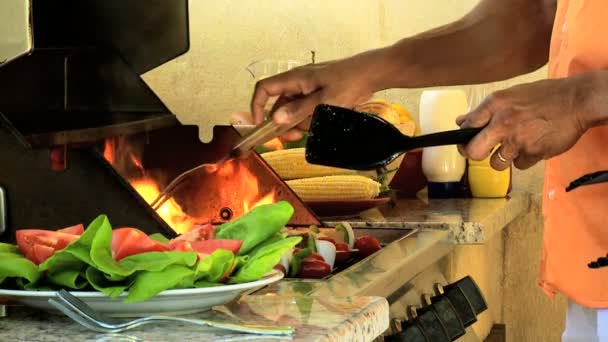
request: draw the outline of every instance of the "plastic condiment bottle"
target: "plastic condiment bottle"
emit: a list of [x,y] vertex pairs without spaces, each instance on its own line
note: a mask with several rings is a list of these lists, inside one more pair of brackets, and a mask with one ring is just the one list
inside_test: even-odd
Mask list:
[[[444,198],[459,197],[461,190],[461,180],[464,174],[466,166],[466,159],[460,155],[455,145],[450,145],[425,148],[422,155],[422,169],[428,181],[428,198]],[[455,89],[447,90],[428,90],[423,92],[420,99],[420,109],[419,113],[421,130],[422,134],[429,134],[437,132],[458,129],[455,119],[459,116],[468,112],[468,104],[465,92]]]
[[481,161],[468,160],[468,181],[472,196],[480,198],[496,198],[505,197],[508,193],[511,180],[511,167],[501,171],[494,170],[491,166],[490,161],[491,156]]

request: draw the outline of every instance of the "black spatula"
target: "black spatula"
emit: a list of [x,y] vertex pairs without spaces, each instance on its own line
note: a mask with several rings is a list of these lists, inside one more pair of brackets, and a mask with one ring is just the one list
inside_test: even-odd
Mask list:
[[349,109],[327,105],[318,105],[313,115],[306,147],[306,159],[309,163],[358,170],[369,170],[383,167],[395,159],[401,154],[412,149],[435,146],[461,144],[466,144],[483,128],[469,128],[442,132],[415,137],[409,137],[404,135],[394,126],[378,116],[354,111]]

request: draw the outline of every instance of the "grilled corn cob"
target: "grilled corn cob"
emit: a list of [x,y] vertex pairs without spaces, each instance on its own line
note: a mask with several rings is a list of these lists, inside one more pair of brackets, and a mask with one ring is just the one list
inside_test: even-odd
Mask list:
[[305,148],[294,148],[263,153],[261,156],[281,178],[287,180],[303,178],[316,177],[335,175],[349,175],[356,174],[356,171],[352,170],[316,165],[308,163],[305,158]]
[[348,200],[361,199],[371,199],[377,197],[380,191],[381,184],[364,176],[356,175],[336,175],[334,176],[316,177],[286,181],[287,185],[304,201]]

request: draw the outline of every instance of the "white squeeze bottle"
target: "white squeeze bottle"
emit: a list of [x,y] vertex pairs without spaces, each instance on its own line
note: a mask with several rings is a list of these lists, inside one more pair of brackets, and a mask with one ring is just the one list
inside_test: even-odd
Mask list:
[[[464,174],[466,166],[466,160],[459,153],[455,145],[424,148],[422,155],[422,169],[428,181],[428,198],[450,198],[458,196],[461,188],[460,182]],[[419,116],[422,135],[445,131],[459,129],[455,121],[457,117],[468,112],[468,106],[466,94],[461,90],[452,89],[448,90],[428,90],[423,92],[420,99],[420,107]]]

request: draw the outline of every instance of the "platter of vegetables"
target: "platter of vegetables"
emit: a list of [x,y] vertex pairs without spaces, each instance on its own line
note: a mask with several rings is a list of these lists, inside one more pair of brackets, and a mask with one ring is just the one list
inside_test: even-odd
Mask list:
[[79,225],[56,231],[33,229],[23,229],[16,232],[17,245],[0,243],[0,298],[5,298],[53,312],[47,301],[60,289],[66,289],[99,311],[111,316],[137,316],[157,314],[182,314],[203,311],[232,300],[246,290],[276,282],[283,278],[284,273],[272,269],[303,240],[301,236],[288,236],[283,229],[293,214],[293,206],[283,201],[257,207],[242,217],[219,226],[203,225],[170,241],[157,234],[149,235],[135,228],[125,227],[113,229],[108,217],[101,215],[85,228]]

